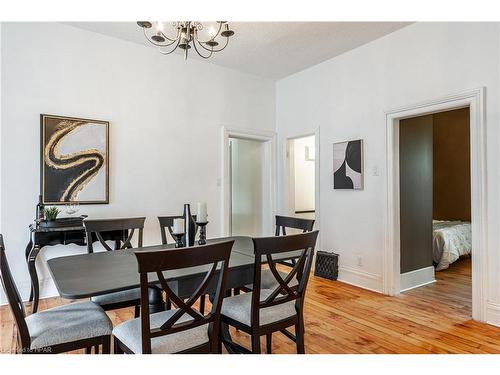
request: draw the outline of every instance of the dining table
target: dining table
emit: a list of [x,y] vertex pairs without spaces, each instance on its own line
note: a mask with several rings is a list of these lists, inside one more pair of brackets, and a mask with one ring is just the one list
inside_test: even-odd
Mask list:
[[[174,249],[175,244],[146,246],[134,248],[60,257],[48,260],[47,265],[60,296],[66,299],[82,299],[140,287],[138,268],[135,252]],[[252,237],[246,236],[233,236],[208,239],[207,244],[233,240],[234,244],[230,256],[226,286],[226,290],[242,288],[253,283],[255,258]],[[193,267],[174,270],[164,271],[163,275],[171,288],[180,298],[189,298],[201,283],[211,265]],[[153,287],[159,284],[156,273],[152,273],[148,275],[150,286],[149,305],[151,314],[165,309],[161,288]],[[229,353],[241,353],[240,346],[232,343],[228,327],[223,324],[221,331],[224,338],[225,346]],[[274,255],[272,260],[283,261],[294,259],[300,256],[300,251],[293,251]],[[215,283],[210,287],[215,291]],[[262,262],[268,261],[263,257]]]

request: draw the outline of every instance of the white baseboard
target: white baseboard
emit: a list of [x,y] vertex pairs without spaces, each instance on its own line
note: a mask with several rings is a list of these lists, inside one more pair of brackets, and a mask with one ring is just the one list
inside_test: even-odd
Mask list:
[[497,326],[500,326],[500,304],[493,303],[488,301],[487,306],[486,319],[486,323]]
[[[59,296],[58,292],[52,280],[53,279],[39,279],[40,295],[39,299],[46,298],[55,297]],[[21,298],[24,302],[28,302],[31,285],[29,281],[24,281],[26,282],[21,282],[16,285],[20,294]],[[5,295],[3,291],[4,290],[0,290],[0,306],[8,303]]]
[[366,289],[377,292],[382,293],[382,276],[346,266],[340,266],[338,280],[348,284]]
[[435,270],[433,266],[424,268],[404,273],[400,275],[400,291],[402,292],[429,284],[435,282]]

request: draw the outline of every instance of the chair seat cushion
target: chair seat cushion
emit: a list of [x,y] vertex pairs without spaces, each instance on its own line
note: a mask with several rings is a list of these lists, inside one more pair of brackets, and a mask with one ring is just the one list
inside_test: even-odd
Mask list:
[[110,293],[98,296],[91,297],[91,301],[96,303],[102,306],[125,302],[129,301],[131,302],[140,300],[140,288],[133,289],[116,292]]
[[[222,306],[221,314],[226,317],[230,318],[250,327],[251,325],[251,308],[252,292],[230,297],[224,298]],[[260,310],[259,323],[262,326],[295,316],[297,313],[295,307],[295,301],[291,301],[281,304],[261,309]],[[260,301],[264,300],[274,291],[268,289],[261,289]]]
[[[151,340],[151,349],[153,354],[167,354],[180,352],[209,342],[208,329],[208,323],[201,326],[187,330],[178,332],[171,334],[153,338]],[[137,354],[142,353],[141,324],[141,319],[137,318],[125,322],[117,326],[113,330],[113,335],[125,345],[128,349]],[[150,315],[150,325],[151,329],[159,328],[179,309],[173,309]],[[175,323],[185,322],[193,319],[189,315],[185,314]]]
[[[273,289],[277,287],[278,283],[276,279],[272,273],[269,269],[263,269],[261,272],[261,289]],[[291,287],[294,286],[298,285],[298,282],[296,277],[294,277],[288,285]],[[280,276],[285,280],[286,276],[287,278],[288,273],[280,271],[279,272]],[[253,284],[248,284],[250,285],[246,285],[246,288],[251,289],[253,289]]]
[[102,308],[92,302],[82,302],[78,303],[72,303],[35,313],[26,317],[26,322],[31,339],[31,349],[37,349],[47,347],[54,345],[107,335],[111,335],[112,331],[112,323]]

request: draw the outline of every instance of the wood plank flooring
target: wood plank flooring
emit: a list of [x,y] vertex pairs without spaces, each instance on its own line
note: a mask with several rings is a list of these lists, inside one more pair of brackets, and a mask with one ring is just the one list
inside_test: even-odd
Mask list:
[[[471,304],[470,259],[465,258],[452,265],[449,270],[436,273],[437,282],[402,294],[396,297],[389,297],[340,282],[329,281],[311,276],[305,307],[306,334],[305,341],[307,353],[500,353],[500,328],[477,322],[471,321]],[[16,333],[9,310],[5,306],[0,308],[1,339],[0,348],[3,352],[15,351]],[[280,333],[273,335],[273,353],[295,353],[295,345]],[[132,309],[123,309],[108,313],[114,324],[130,319],[134,316]],[[68,302],[57,298],[41,300],[40,308],[44,309]],[[249,347],[249,339],[244,333],[232,331],[234,339]]]

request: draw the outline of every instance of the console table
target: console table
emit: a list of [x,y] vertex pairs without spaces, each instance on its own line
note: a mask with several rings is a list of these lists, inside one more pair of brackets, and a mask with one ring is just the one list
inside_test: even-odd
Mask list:
[[[30,240],[26,247],[25,254],[31,281],[31,288],[29,300],[32,304],[32,313],[36,312],[38,308],[39,298],[39,282],[35,262],[40,250],[45,246],[56,245],[60,244],[64,245],[71,244],[86,246],[86,241],[85,230],[83,224],[83,219],[78,222],[73,221],[70,225],[56,225],[49,227],[38,225],[34,223],[29,226],[30,234]],[[114,240],[118,248],[121,241],[126,241],[129,232],[120,230],[103,233],[104,240]],[[94,234],[91,240],[98,241]]]

